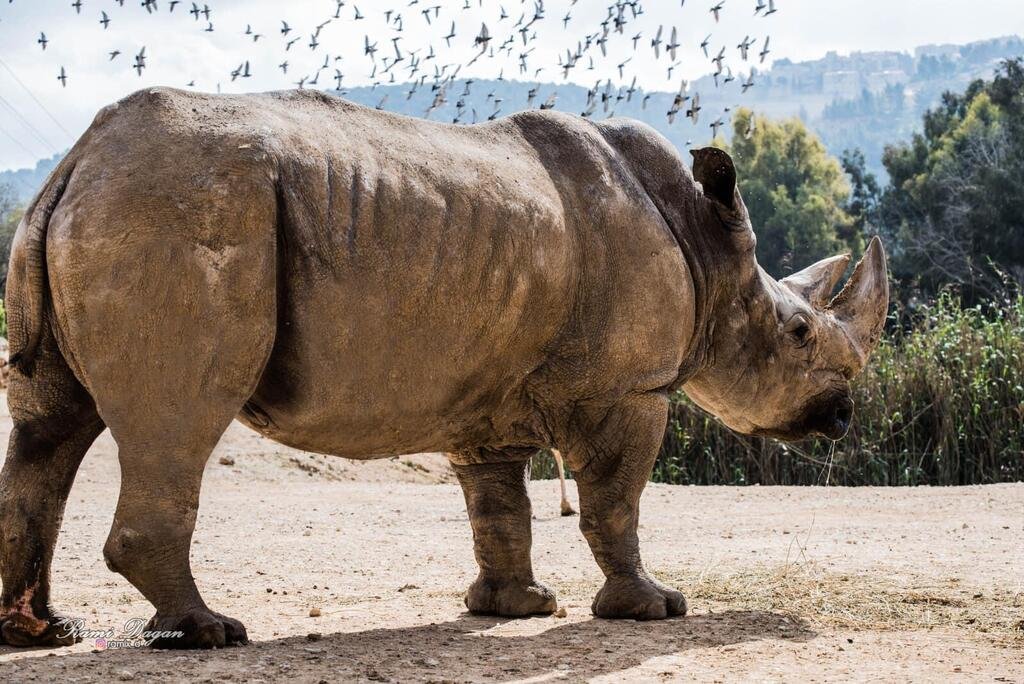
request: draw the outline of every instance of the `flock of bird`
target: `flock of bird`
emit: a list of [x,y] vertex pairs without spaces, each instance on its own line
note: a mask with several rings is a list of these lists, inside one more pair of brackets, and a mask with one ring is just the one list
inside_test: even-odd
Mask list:
[[[187,12],[200,31],[239,30],[254,49],[277,49],[283,57],[276,68],[298,88],[325,88],[344,95],[346,77],[340,55],[328,53],[320,34],[330,23],[342,23],[347,36],[363,34],[361,43],[369,81],[374,88],[383,84],[408,84],[407,98],[428,87],[433,97],[424,117],[455,98],[454,123],[474,123],[479,119],[470,99],[475,78],[459,78],[463,68],[498,57],[515,62],[522,80],[537,80],[547,67],[536,64],[532,56],[538,45],[538,28],[552,25],[567,37],[579,0],[570,0],[564,16],[548,17],[544,0],[520,0],[520,7],[511,13],[497,0],[486,0],[496,16],[490,27],[486,21],[467,39],[459,30],[459,11],[483,8],[485,0],[462,0],[462,5],[427,4],[433,0],[408,0],[400,7],[380,9],[388,35],[371,35],[359,29],[368,15],[351,1],[334,0],[334,10],[304,34],[284,20],[266,34],[247,24],[243,30],[215,27],[216,14],[209,4],[176,0],[140,0],[147,14]],[[624,36],[625,53],[612,56],[619,78],[625,83],[627,70],[642,49],[650,49],[670,80],[682,63],[679,57],[682,49],[677,26],[661,26],[649,37],[632,27],[645,13],[644,0],[613,0],[603,20],[575,39],[558,55],[557,70],[565,80],[577,76],[576,72],[595,69],[595,59],[608,60],[613,34]],[[734,49],[714,43],[710,33],[697,45],[689,46],[710,62],[715,88],[737,80],[744,94],[755,85],[757,66],[764,63],[771,51],[769,35],[759,39],[747,35]],[[618,102],[631,102],[638,91],[636,74],[628,85],[614,86],[611,79],[599,80],[588,91],[583,117],[593,117],[600,107],[606,116],[613,116]],[[682,114],[696,125],[702,112],[700,93],[689,93],[689,84],[684,78],[665,115],[670,126]],[[737,5],[753,6],[753,16],[767,18],[777,12],[775,0],[716,0],[706,9],[717,25]],[[473,47],[468,60],[443,63],[433,42],[415,47],[409,44],[417,37],[444,30],[436,39],[450,49],[454,40]],[[322,64],[310,74],[290,73],[292,51],[306,50],[323,55]],[[557,90],[537,104],[538,88],[529,89],[526,108],[554,109],[557,104]],[[223,76],[231,81],[253,78],[252,56]],[[131,57],[130,68],[140,77],[148,66],[145,46]],[[502,114],[503,101],[492,92],[486,98],[494,110],[486,118],[492,120]],[[730,63],[732,54],[748,67],[746,75],[734,73]],[[69,7],[80,16],[92,0],[74,0]],[[113,18],[102,8],[95,17],[106,31]],[[729,107],[709,124],[716,137]],[[65,88],[71,75],[62,64],[56,77]],[[51,42],[41,31],[36,41],[43,52]],[[123,53],[117,48],[106,53],[109,61],[120,59]],[[376,108],[384,109],[389,95],[383,95]],[[651,93],[642,95],[642,107],[647,108]],[[113,0],[113,7],[124,7],[124,0]],[[496,79],[505,80],[503,67]]]

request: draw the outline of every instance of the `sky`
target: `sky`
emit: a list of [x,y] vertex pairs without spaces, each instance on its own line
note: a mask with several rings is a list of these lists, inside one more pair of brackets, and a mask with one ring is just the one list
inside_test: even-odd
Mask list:
[[[66,148],[87,128],[98,109],[138,89],[158,85],[231,93],[291,88],[323,66],[316,88],[334,88],[336,69],[342,72],[342,88],[409,78],[409,53],[416,51],[422,73],[433,75],[436,66],[463,64],[458,77],[496,78],[564,82],[558,60],[587,36],[599,33],[611,0],[546,0],[542,18],[531,26],[526,48],[513,26],[524,13],[528,22],[536,11],[533,0],[346,0],[338,11],[338,0],[207,0],[214,30],[207,33],[208,20],[190,15],[191,1],[178,3],[171,13],[169,0],[156,0],[156,10],[149,14],[139,0],[82,0],[79,13],[69,0],[0,0],[0,169],[23,168]],[[1024,0],[775,0],[776,12],[768,17],[753,12],[759,0],[725,0],[717,23],[709,10],[718,0],[640,0],[644,14],[634,19],[627,8],[623,34],[610,33],[606,57],[594,46],[569,74],[568,81],[588,86],[605,79],[650,90],[677,91],[683,79],[694,79],[715,69],[698,46],[709,34],[711,55],[726,47],[726,64],[739,74],[768,68],[774,59],[808,60],[832,51],[908,50],[929,43],[961,43],[1024,32]],[[486,22],[495,48],[512,35],[516,39],[510,55],[486,53],[469,66],[480,50],[473,43]],[[666,42],[676,26],[680,43],[675,62],[663,52],[657,59],[650,44],[660,25]],[[759,53],[768,35],[770,50],[762,65],[757,54],[742,61],[737,46],[746,37],[756,40],[754,52]],[[393,37],[406,59],[386,73],[382,58],[395,55]],[[140,77],[131,66],[144,46],[146,67]],[[376,61],[363,53],[366,35],[377,46]],[[250,77],[233,79],[231,74],[248,60]],[[319,31],[316,49],[310,49],[311,33],[326,19],[332,20]],[[444,38],[455,21],[456,33],[449,48]],[[520,72],[520,54],[526,51],[527,72]],[[106,29],[99,22],[104,11],[111,21]],[[67,76],[66,87],[57,80],[62,68]],[[282,35],[282,19],[293,29]],[[632,36],[641,34],[634,51]],[[46,49],[37,41],[46,34]],[[278,66],[288,60],[287,74]],[[286,42],[299,38],[287,51]]]

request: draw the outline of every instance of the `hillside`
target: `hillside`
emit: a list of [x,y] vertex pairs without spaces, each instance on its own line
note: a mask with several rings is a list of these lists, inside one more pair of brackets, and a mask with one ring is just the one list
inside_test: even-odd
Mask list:
[[[706,76],[690,84],[689,93],[699,93],[703,109],[698,125],[680,115],[672,125],[665,116],[676,93],[635,91],[630,97],[626,91],[629,84],[611,84],[607,109],[600,103],[592,117],[601,119],[612,114],[640,119],[655,127],[681,149],[707,143],[711,136],[710,122],[741,105],[774,118],[798,116],[821,137],[831,153],[838,155],[846,148],[861,148],[872,171],[882,174],[881,157],[885,145],[908,138],[919,126],[923,112],[939,102],[943,91],[961,91],[974,78],[989,77],[1002,59],[1024,55],[1024,39],[1013,36],[960,45],[930,45],[917,48],[913,54],[900,52],[856,52],[849,55],[830,53],[819,60],[796,62],[780,58],[769,70],[754,76],[755,85],[745,94],[741,93],[742,76],[716,87],[713,76]],[[536,91],[531,106],[538,107],[554,94],[557,110],[580,113],[587,107],[587,88],[576,85],[498,80],[454,81],[439,98],[429,83],[412,90],[409,84],[353,88],[342,94],[357,103],[421,117],[437,99],[440,104],[430,115],[433,120],[454,121],[460,99],[466,105],[461,121],[485,120],[493,115],[502,116],[528,108],[530,91]],[[35,169],[0,172],[0,183],[10,183],[21,198],[27,201],[59,159],[40,160]],[[606,93],[607,83],[600,83],[600,94]]]

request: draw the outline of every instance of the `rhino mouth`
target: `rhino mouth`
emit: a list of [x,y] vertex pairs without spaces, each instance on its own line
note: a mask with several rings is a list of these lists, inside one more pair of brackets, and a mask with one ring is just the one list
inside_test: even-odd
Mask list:
[[820,435],[833,441],[841,439],[847,434],[852,423],[854,403],[847,393],[830,393],[824,396],[812,399],[803,410],[799,419],[788,425],[780,428],[767,428],[755,430],[755,434],[785,441],[798,441],[813,435]]
[[850,396],[842,395],[818,407],[807,418],[806,425],[811,434],[819,434],[834,441],[841,439],[847,434],[851,425],[854,411],[854,404]]

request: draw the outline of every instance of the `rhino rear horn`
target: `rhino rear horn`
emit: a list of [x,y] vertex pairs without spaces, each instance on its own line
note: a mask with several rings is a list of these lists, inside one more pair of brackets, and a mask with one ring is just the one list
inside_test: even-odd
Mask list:
[[851,259],[850,254],[843,254],[821,260],[802,270],[783,279],[781,283],[806,301],[815,308],[821,309],[825,307],[836,285],[844,274]]
[[876,235],[871,241],[864,255],[855,268],[851,277],[842,290],[833,298],[828,307],[846,328],[859,351],[865,358],[872,351],[879,341],[886,317],[889,299],[889,290],[885,252],[880,239]]

